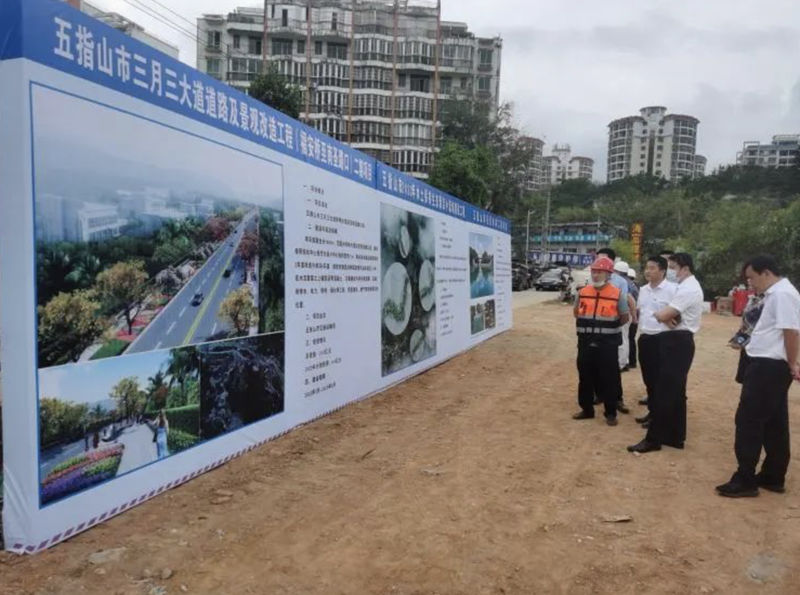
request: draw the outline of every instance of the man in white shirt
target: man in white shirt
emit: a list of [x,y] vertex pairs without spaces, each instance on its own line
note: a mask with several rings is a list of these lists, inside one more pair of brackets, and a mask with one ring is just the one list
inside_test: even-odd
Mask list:
[[[744,268],[744,273],[756,293],[764,293],[763,308],[745,349],[749,358],[744,374],[742,390],[736,416],[735,452],[738,466],[730,481],[715,488],[719,495],[729,497],[757,497],[759,487],[779,493],[784,492],[784,484],[790,456],[788,405],[788,391],[793,378],[800,381],[800,365],[797,360],[800,347],[800,294],[788,280],[782,277],[775,259],[768,256],[759,256],[749,261]],[[766,453],[760,472],[755,474],[762,447]]]
[[650,407],[651,418],[645,438],[637,444],[628,447],[628,451],[643,453],[660,450],[662,444],[683,450],[686,437],[686,385],[694,354],[694,334],[699,331],[703,307],[703,291],[694,275],[694,266],[691,256],[686,253],[676,253],[668,258],[668,276],[677,280],[678,286],[668,306],[655,313],[652,318],[670,328],[659,337],[659,358],[660,368],[653,403]]
[[[659,338],[662,333],[669,330],[668,326],[655,320],[655,314],[669,305],[677,289],[677,285],[666,280],[667,260],[659,256],[652,256],[646,261],[645,274],[648,284],[641,286],[638,301],[638,317],[640,321],[638,345],[639,362],[643,381],[647,391],[647,403],[649,408],[656,393],[655,389],[657,385],[660,369]],[[650,417],[649,411],[645,416],[637,417],[636,421],[647,427]]]

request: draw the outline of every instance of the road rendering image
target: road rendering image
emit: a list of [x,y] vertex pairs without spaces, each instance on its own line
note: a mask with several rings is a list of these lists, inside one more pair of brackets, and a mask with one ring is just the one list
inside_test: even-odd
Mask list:
[[218,317],[220,306],[228,295],[246,283],[246,264],[236,252],[246,232],[257,234],[258,210],[252,210],[244,217],[206,262],[148,325],[126,350],[127,354],[174,347],[227,337],[232,329],[230,322]]

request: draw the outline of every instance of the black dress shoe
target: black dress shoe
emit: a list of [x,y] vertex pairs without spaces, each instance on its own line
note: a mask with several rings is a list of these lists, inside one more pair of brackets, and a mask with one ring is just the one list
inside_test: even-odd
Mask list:
[[640,405],[647,405],[648,403],[648,397],[644,397],[640,399],[639,398],[638,403]]
[[756,474],[756,481],[759,487],[775,493],[785,493],[785,486],[783,482],[776,482],[772,481],[765,477],[760,474]]
[[629,452],[633,452],[644,453],[661,450],[661,444],[644,439],[638,443],[634,445],[628,446],[627,449]]
[[611,426],[615,426],[618,425],[618,421],[616,416],[605,416],[606,421],[607,425]]
[[649,422],[650,418],[650,414],[648,413],[643,416],[637,417],[636,416],[635,421],[638,423],[644,423]]
[[616,407],[618,412],[625,414],[629,414],[630,412],[629,408],[628,408],[621,399],[617,403]]
[[572,416],[572,419],[576,420],[593,419],[594,417],[594,413],[587,412],[582,410]]
[[663,444],[672,448],[683,450],[684,448],[684,442],[664,442]]
[[716,490],[719,495],[732,498],[745,497],[754,497],[759,496],[758,487],[748,486],[735,480],[732,480],[726,483],[716,486]]

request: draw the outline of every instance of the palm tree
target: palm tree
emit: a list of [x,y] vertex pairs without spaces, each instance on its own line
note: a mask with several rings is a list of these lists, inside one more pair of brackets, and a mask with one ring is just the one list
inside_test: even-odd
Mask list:
[[169,387],[171,388],[176,382],[180,385],[182,401],[185,403],[187,398],[186,389],[186,381],[196,377],[199,372],[199,356],[196,348],[189,348],[179,349],[171,351],[169,361],[166,368],[166,374],[170,376]]
[[155,409],[160,409],[165,406],[166,398],[167,386],[165,382],[166,376],[161,370],[158,370],[154,376],[148,378],[149,385],[147,389],[147,397],[144,409],[147,412],[152,402]]

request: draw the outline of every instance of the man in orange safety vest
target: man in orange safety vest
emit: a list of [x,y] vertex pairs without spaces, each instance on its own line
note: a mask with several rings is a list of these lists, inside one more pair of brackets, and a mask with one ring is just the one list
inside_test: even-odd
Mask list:
[[578,349],[577,364],[579,375],[578,400],[581,410],[572,417],[577,420],[594,418],[594,394],[604,405],[606,423],[611,426],[617,425],[617,403],[623,393],[618,358],[618,348],[622,341],[622,327],[630,318],[627,296],[609,281],[615,264],[607,257],[599,256],[591,266],[591,283],[580,289],[574,309],[578,339]]

